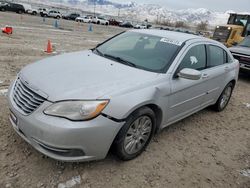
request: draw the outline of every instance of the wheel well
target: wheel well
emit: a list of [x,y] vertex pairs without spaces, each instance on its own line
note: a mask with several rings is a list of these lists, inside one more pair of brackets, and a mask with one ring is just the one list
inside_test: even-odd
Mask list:
[[236,83],[236,80],[232,80],[228,83],[232,83],[234,88],[235,85]]
[[152,111],[153,110],[154,111],[156,118],[156,128],[155,132],[156,134],[159,130],[162,120],[162,111],[159,106],[158,106],[154,104],[149,104],[145,106],[149,107]]

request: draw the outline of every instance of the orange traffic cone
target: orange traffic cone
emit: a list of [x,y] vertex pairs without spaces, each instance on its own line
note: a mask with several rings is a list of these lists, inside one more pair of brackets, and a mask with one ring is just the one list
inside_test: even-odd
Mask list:
[[13,28],[9,26],[4,27],[6,28],[1,28],[2,32],[8,34],[9,35],[13,33]]
[[47,49],[45,52],[48,53],[52,53],[53,52],[52,45],[50,40],[48,40]]

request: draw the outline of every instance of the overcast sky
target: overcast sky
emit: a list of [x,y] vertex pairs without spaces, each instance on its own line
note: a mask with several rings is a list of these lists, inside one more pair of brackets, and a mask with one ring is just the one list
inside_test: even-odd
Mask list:
[[163,5],[170,8],[177,9],[196,8],[206,8],[210,10],[219,11],[224,11],[231,10],[245,12],[250,12],[250,0],[181,0],[132,0],[115,0],[120,2],[133,1],[139,3],[143,3],[158,4]]

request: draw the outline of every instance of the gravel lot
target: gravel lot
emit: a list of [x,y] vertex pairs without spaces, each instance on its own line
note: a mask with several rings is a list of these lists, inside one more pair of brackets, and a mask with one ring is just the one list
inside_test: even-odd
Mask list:
[[15,134],[8,119],[9,112],[6,98],[4,94],[8,86],[22,67],[35,61],[50,56],[44,53],[48,38],[52,41],[57,53],[61,53],[89,49],[104,40],[123,30],[119,28],[94,25],[94,32],[88,32],[88,25],[59,20],[59,29],[54,28],[55,19],[46,19],[44,23],[42,18],[26,15],[21,16],[17,14],[0,12],[0,28],[8,24],[14,27],[14,33],[11,37],[0,33],[0,187],[57,187],[61,188],[70,187],[108,187],[118,187],[122,188],[133,187],[228,187],[250,188],[250,75],[241,75],[237,86],[227,109],[219,114],[206,109],[167,128],[157,135],[144,153],[135,160],[127,162],[121,162],[114,156],[110,154],[102,161],[86,163],[62,163],[46,157],[36,151]]

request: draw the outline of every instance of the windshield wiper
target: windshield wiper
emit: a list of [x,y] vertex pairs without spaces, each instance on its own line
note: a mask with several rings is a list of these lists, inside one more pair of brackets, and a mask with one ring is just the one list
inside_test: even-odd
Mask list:
[[114,60],[120,63],[128,65],[132,67],[137,67],[137,65],[120,57],[115,56],[108,54],[103,54],[103,56]]

